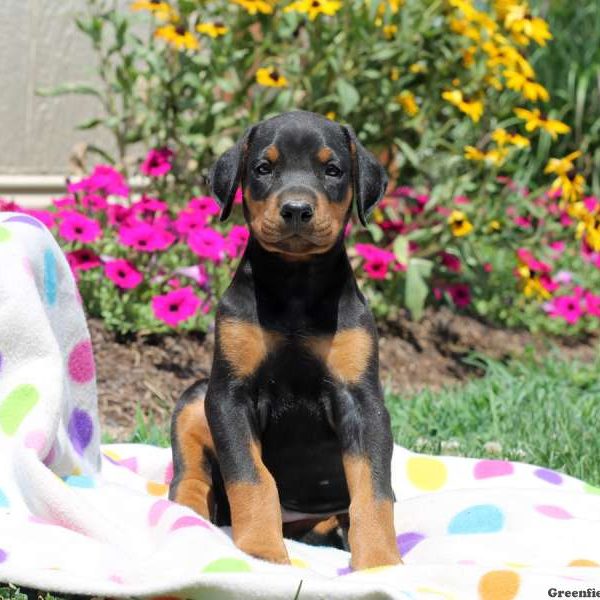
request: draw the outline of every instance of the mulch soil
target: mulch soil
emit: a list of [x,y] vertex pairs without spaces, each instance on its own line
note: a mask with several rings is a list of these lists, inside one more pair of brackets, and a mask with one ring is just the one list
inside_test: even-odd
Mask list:
[[[393,391],[407,396],[421,389],[451,385],[481,374],[481,370],[463,361],[473,352],[501,360],[519,356],[528,347],[534,347],[539,354],[557,346],[562,357],[590,361],[596,356],[598,339],[576,340],[549,340],[526,332],[497,329],[472,318],[443,309],[428,312],[419,323],[402,318],[381,327],[379,345],[382,383]],[[163,424],[168,422],[176,399],[192,382],[209,376],[214,345],[214,335],[193,335],[185,334],[137,337],[119,341],[98,319],[91,319],[89,324],[96,357],[100,415],[104,432],[116,441],[128,441],[135,426],[136,411],[140,408],[149,423]]]

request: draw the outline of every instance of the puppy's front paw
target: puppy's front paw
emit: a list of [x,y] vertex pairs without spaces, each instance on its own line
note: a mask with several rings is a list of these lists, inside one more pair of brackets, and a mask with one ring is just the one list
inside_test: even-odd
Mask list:
[[272,539],[268,539],[264,537],[250,536],[244,536],[240,539],[235,541],[236,545],[243,551],[257,558],[271,562],[281,564],[290,564],[290,560],[285,546],[282,540]]
[[353,570],[361,570],[374,568],[378,567],[393,566],[403,563],[398,550],[394,547],[376,547],[366,548],[359,552],[352,553],[351,566]]

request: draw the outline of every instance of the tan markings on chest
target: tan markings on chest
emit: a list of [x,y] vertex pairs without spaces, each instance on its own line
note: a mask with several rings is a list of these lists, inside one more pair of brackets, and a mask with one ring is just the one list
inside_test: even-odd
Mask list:
[[254,373],[267,356],[282,340],[282,336],[277,333],[268,331],[257,325],[233,319],[223,319],[219,325],[219,341],[224,357],[238,377],[246,377]]
[[367,367],[372,351],[373,341],[368,332],[362,328],[354,328],[340,331],[332,336],[323,336],[308,338],[305,343],[309,350],[323,361],[332,375],[343,382],[355,384],[361,379]]

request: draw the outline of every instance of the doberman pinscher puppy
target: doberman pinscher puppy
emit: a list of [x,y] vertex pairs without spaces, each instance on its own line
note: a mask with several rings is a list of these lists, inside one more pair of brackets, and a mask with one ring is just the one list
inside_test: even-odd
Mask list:
[[349,519],[348,540],[355,570],[400,563],[394,529],[391,478],[392,434],[378,375],[378,345],[373,317],[353,275],[344,244],[344,232],[351,215],[353,197],[362,223],[385,192],[387,181],[384,169],[357,139],[350,128],[311,113],[299,111],[283,114],[252,126],[234,147],[220,157],[209,175],[212,191],[222,207],[221,221],[229,216],[237,187],[242,185],[244,214],[251,233],[248,244],[232,282],[217,307],[214,359],[210,379],[187,390],[177,404],[172,424],[174,475],[169,497],[220,525],[231,524],[235,545],[253,556],[280,563],[289,563],[282,532],[283,520],[300,520],[313,523],[347,512]]

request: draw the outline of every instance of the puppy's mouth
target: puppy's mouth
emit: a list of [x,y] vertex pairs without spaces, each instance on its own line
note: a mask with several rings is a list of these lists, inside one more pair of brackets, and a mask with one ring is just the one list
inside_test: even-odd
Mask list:
[[267,223],[263,222],[260,233],[257,236],[265,248],[272,251],[293,254],[307,254],[323,252],[327,250],[331,245],[332,235],[332,227],[330,223],[316,224],[314,226],[295,229],[284,227],[271,226]]

